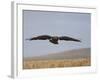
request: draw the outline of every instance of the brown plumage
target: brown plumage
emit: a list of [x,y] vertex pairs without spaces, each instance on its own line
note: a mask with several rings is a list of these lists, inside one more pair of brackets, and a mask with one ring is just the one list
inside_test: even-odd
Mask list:
[[82,42],[80,40],[69,37],[65,36],[57,37],[59,36],[54,36],[44,35],[40,35],[40,36],[29,38],[31,39],[25,39],[27,40],[31,40],[29,41],[36,40],[48,40],[52,43],[55,44],[59,44],[58,41],[58,40],[62,40],[69,41]]

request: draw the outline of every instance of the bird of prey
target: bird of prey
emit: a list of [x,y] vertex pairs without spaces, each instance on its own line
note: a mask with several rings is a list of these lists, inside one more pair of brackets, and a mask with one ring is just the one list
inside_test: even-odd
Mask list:
[[40,36],[29,38],[31,39],[25,39],[27,40],[31,40],[29,41],[36,40],[48,40],[52,43],[55,44],[59,44],[58,41],[58,40],[62,40],[69,41],[82,42],[80,40],[76,39],[66,36],[60,36],[62,37],[54,36],[44,35],[40,35]]

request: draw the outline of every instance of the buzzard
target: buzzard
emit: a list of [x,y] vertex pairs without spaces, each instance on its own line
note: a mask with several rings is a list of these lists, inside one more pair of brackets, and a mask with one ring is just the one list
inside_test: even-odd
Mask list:
[[66,36],[60,36],[62,37],[54,36],[44,35],[40,35],[40,36],[29,38],[31,39],[25,39],[27,40],[31,40],[29,41],[36,40],[48,40],[52,43],[55,44],[59,44],[58,41],[58,40],[62,40],[69,41],[82,42],[80,40],[76,39]]

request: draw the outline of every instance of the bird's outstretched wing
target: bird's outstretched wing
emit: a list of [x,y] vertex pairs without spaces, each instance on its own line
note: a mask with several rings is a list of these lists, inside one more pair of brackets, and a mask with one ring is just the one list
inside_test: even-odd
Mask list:
[[47,35],[40,35],[40,36],[29,38],[31,39],[25,39],[28,40],[46,40],[51,38],[51,36]]
[[80,42],[82,42],[80,40],[69,37],[65,36],[61,36],[60,38],[59,36],[59,40],[73,41]]

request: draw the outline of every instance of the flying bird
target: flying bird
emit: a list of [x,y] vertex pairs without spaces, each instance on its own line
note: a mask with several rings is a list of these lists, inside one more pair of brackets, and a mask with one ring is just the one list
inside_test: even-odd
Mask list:
[[58,41],[58,40],[62,40],[69,41],[82,42],[80,40],[76,39],[66,36],[60,36],[62,37],[54,36],[44,35],[40,35],[40,36],[29,38],[31,39],[25,39],[27,40],[31,40],[29,41],[36,40],[48,40],[52,43],[55,44],[59,44]]

